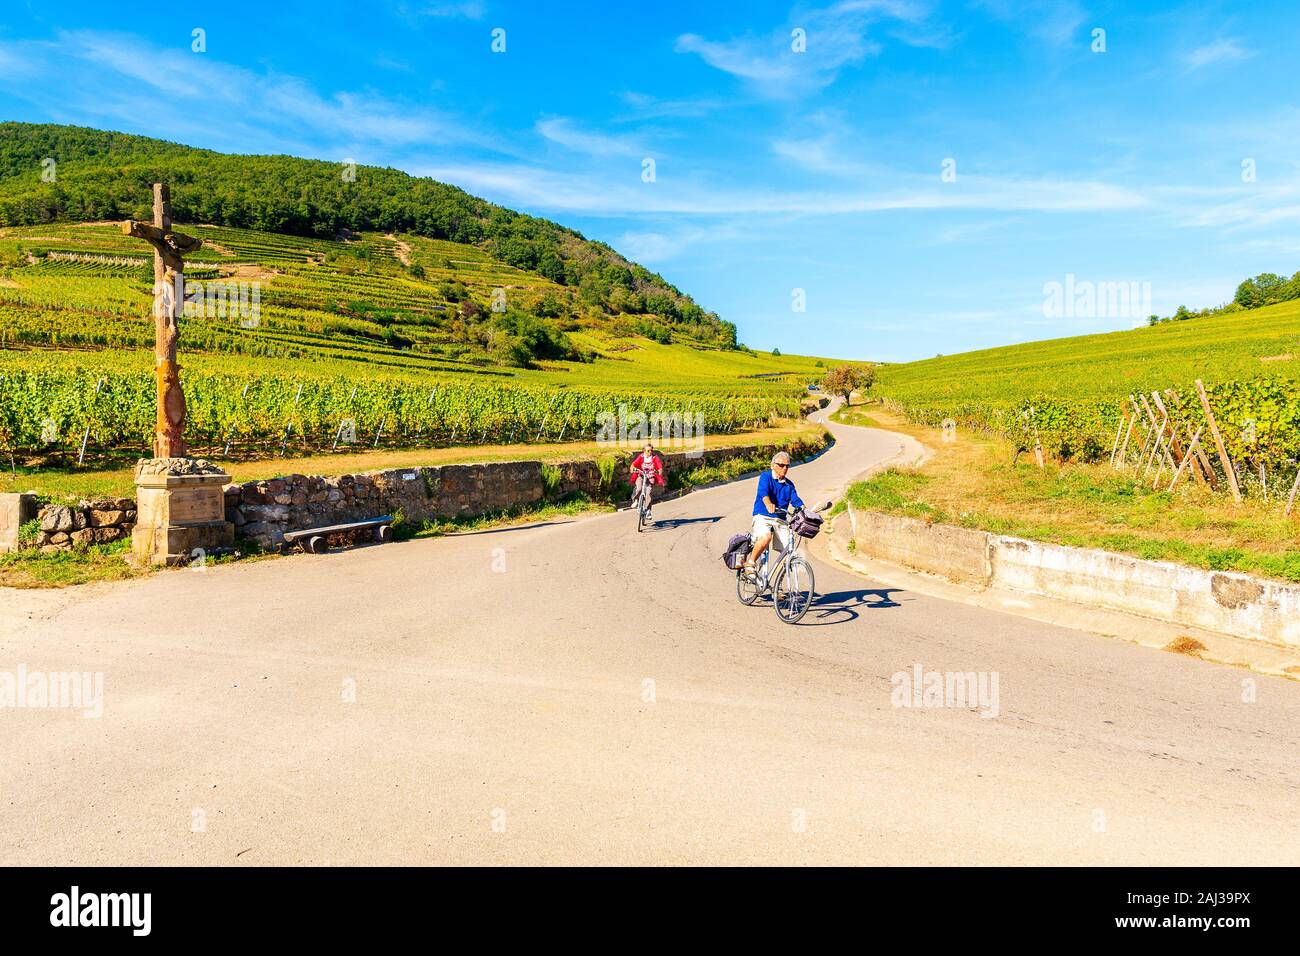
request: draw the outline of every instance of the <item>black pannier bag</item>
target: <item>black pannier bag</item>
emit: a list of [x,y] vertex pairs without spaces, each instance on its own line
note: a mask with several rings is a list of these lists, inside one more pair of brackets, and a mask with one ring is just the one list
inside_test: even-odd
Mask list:
[[728,543],[727,549],[722,558],[727,567],[731,570],[739,570],[744,563],[751,548],[751,540],[748,534],[738,534],[732,536]]
[[820,531],[823,521],[823,517],[813,512],[798,511],[790,520],[789,526],[792,531],[802,537],[810,539],[816,537]]

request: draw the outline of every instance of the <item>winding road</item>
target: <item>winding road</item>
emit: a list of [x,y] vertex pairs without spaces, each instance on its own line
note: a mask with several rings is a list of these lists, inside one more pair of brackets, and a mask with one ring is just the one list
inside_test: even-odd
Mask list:
[[[260,561],[55,592],[0,591],[0,670],[103,672],[102,717],[51,709],[0,709],[0,861],[6,864],[840,863],[861,864],[1300,864],[1300,684],[876,584],[814,558],[820,598],[799,626],[782,625],[767,604],[743,607],[719,558],[729,536],[748,527],[753,480],[699,491],[655,508],[656,528],[638,536],[631,512],[309,556]],[[897,435],[834,424],[835,447],[791,472],[805,501],[828,497],[854,475],[898,451]],[[893,676],[973,671],[997,679],[996,717],[975,706],[895,707]]]

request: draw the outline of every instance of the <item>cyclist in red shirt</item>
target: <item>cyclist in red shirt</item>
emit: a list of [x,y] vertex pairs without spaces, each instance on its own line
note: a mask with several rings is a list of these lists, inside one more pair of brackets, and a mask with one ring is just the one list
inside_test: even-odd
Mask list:
[[634,458],[630,465],[631,475],[630,479],[633,485],[632,504],[636,502],[641,491],[642,469],[652,473],[652,482],[661,487],[666,485],[663,462],[660,456],[655,452],[651,443],[647,441],[641,453]]

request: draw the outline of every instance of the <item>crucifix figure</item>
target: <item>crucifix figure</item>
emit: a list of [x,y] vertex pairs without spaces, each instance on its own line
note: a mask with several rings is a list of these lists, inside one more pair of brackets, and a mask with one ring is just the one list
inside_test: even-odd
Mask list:
[[149,242],[154,247],[154,273],[155,369],[157,381],[157,420],[153,454],[159,458],[186,457],[187,448],[183,437],[186,407],[176,360],[179,322],[184,306],[183,254],[197,250],[203,240],[172,231],[169,186],[156,182],[153,186],[153,224],[130,220],[122,224],[123,233]]

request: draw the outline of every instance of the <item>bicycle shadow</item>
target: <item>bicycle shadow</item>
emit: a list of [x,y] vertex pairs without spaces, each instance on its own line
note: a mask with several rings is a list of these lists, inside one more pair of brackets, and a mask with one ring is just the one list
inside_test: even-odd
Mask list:
[[[859,618],[861,609],[874,610],[892,608],[902,606],[891,598],[892,593],[901,593],[903,589],[882,587],[857,589],[820,594],[816,596],[801,624],[807,626],[821,626],[848,623]],[[868,602],[867,597],[875,595],[877,600]]]
[[650,525],[648,530],[671,530],[685,525],[689,525],[697,523],[715,523],[722,520],[722,516],[711,516],[707,517],[679,518],[656,520]]

